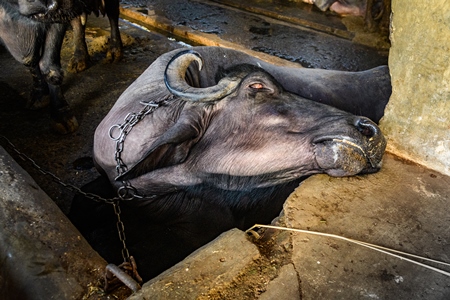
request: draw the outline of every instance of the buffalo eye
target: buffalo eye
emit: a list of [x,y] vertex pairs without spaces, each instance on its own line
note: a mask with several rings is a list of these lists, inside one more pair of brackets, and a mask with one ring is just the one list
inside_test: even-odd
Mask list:
[[259,83],[253,83],[248,86],[252,89],[258,90],[263,89],[264,89],[265,86],[261,83],[257,82]]
[[267,92],[271,93],[274,92],[273,88],[261,82],[256,82],[249,84],[248,87],[249,88],[251,92],[255,93],[262,92]]

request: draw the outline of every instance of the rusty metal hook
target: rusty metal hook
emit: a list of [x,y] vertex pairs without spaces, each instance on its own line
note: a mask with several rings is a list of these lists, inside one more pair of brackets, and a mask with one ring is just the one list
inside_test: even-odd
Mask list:
[[[117,279],[129,288],[134,292],[141,290],[141,285],[131,276],[120,268],[130,269],[124,266],[124,263],[120,266],[116,266],[115,264],[109,264],[106,266],[105,281],[105,291],[107,291],[115,284],[112,284],[115,278]],[[142,282],[141,277],[137,273],[136,267],[133,259],[131,257],[131,264],[133,276],[135,276],[138,281]],[[126,264],[129,265],[129,263]]]

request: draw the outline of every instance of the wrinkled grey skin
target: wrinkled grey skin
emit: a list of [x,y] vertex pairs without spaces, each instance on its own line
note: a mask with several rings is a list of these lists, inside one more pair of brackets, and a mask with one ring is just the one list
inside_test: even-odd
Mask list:
[[50,95],[51,116],[54,122],[54,128],[62,134],[72,132],[78,128],[78,123],[72,114],[60,88],[64,76],[60,62],[60,53],[67,23],[82,12],[85,6],[83,2],[75,0],[30,1],[24,0],[0,0],[0,39],[14,58],[26,66],[30,71],[33,77],[33,85],[30,99],[27,104],[27,108],[38,109],[48,105],[47,95]]
[[37,0],[33,1],[25,0],[2,0],[3,3],[7,2],[16,7],[21,15],[25,16],[39,22],[57,23],[67,23],[75,17],[84,12],[87,6],[85,2],[80,0],[51,0],[47,1]]
[[[380,118],[390,95],[389,71],[384,67],[357,73],[278,67],[237,51],[213,47],[196,47],[191,50],[181,49],[162,55],[124,92],[97,128],[94,137],[94,157],[98,170],[104,175],[83,187],[83,191],[109,198],[114,197],[122,186],[122,180],[126,180],[147,198],[120,202],[121,216],[126,229],[127,247],[136,259],[139,274],[147,281],[181,260],[190,253],[231,228],[247,229],[257,223],[269,223],[279,214],[286,198],[306,176],[318,173],[327,173],[333,176],[347,176],[378,171],[386,143],[382,134],[373,121],[321,103],[333,104],[340,108]],[[80,195],[74,199],[69,216],[73,223],[91,244],[108,262],[121,263],[121,245],[117,236],[116,217],[109,205],[91,201]],[[119,135],[116,124],[122,124],[129,113],[140,113],[146,100],[161,103],[160,107],[137,123],[126,136],[120,157],[129,169],[116,180],[116,142],[110,139]]]
[[[161,56],[124,92],[96,130],[94,140],[94,159],[98,167],[116,188],[122,185],[121,180],[126,179],[143,195],[161,195],[175,192],[189,186],[206,185],[230,191],[265,187],[291,181],[307,175],[319,173],[327,173],[333,176],[346,176],[377,171],[386,145],[382,134],[374,122],[365,117],[360,117],[320,103],[329,103],[341,109],[350,108],[367,116],[372,116],[375,110],[379,110],[376,120],[380,117],[390,94],[389,76],[386,68],[354,73],[275,66],[238,51],[214,47],[195,47],[195,51],[204,59],[202,70],[198,71],[198,65],[192,64],[185,78],[193,86],[204,87],[216,85],[216,78],[222,71],[243,63],[258,66],[262,70],[252,70],[244,77],[235,91],[219,100],[205,103],[185,101],[171,94],[164,84],[164,72],[170,59],[182,50],[176,50]],[[108,137],[111,126],[122,123],[127,114],[139,112],[143,107],[140,101],[159,100],[168,99],[168,104],[161,107],[138,123],[127,136],[121,157],[130,170],[116,181],[115,142]]]

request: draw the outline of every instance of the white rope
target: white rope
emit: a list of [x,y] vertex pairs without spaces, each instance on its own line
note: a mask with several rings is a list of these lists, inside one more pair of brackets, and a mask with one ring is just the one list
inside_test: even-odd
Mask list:
[[249,229],[245,232],[254,232],[253,229],[258,228],[268,228],[281,230],[298,232],[302,233],[315,235],[333,238],[342,240],[356,244],[379,252],[401,259],[426,268],[435,271],[439,273],[450,277],[450,272],[445,271],[440,269],[414,260],[403,256],[408,256],[413,258],[422,260],[446,266],[450,266],[450,263],[448,263],[416,255],[401,251],[372,244],[333,234],[324,233],[313,231],[291,228],[269,225],[255,224]]

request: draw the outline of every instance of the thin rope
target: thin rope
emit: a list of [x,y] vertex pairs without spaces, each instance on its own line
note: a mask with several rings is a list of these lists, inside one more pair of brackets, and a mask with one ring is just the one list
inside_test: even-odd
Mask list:
[[450,277],[450,272],[445,271],[440,269],[405,257],[403,256],[407,256],[442,265],[450,266],[450,263],[440,261],[424,257],[393,249],[357,240],[337,235],[313,231],[278,226],[268,225],[256,224],[246,231],[247,233],[254,232],[253,229],[258,228],[268,228],[280,230],[291,231],[321,236],[333,238],[346,241],[383,253],[412,263],[421,266],[439,273],[444,275]]

